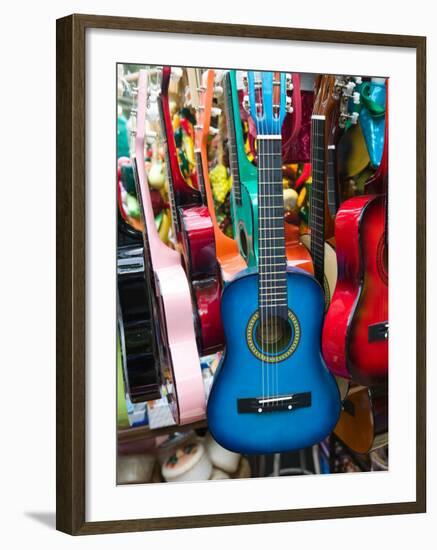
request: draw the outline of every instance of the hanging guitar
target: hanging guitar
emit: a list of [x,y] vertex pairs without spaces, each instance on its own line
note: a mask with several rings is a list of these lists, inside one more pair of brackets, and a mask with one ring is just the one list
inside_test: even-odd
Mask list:
[[135,156],[133,160],[135,169],[137,190],[145,229],[143,234],[144,242],[145,264],[151,268],[147,270],[152,300],[152,319],[156,322],[157,332],[159,338],[158,347],[165,388],[170,407],[176,423],[181,424],[189,423],[202,419],[205,413],[205,394],[200,365],[193,320],[193,311],[190,290],[186,274],[181,264],[180,254],[163,243],[159,237],[155,223],[144,161],[145,127],[148,81],[148,74],[146,70],[139,70],[137,127],[135,143]]
[[310,208],[310,220],[309,225],[311,233],[302,236],[302,241],[311,251],[311,255],[313,259],[315,276],[324,289],[325,295],[325,306],[328,306],[336,285],[337,277],[337,261],[333,236],[334,217],[338,208],[338,196],[336,166],[335,158],[336,146],[347,124],[356,124],[358,116],[348,114],[348,104],[353,96],[353,83],[349,80],[329,75],[322,75],[317,78],[315,85],[315,95],[311,125],[311,168],[312,178]]
[[258,265],[258,206],[257,183],[257,171],[255,166],[248,160],[244,144],[244,138],[241,123],[236,71],[231,69],[225,74],[224,81],[226,116],[228,135],[229,161],[232,179],[232,184],[230,200],[231,204],[231,216],[233,227],[233,232],[241,254],[250,267]]
[[[225,101],[228,126],[228,139],[230,155],[230,164],[233,183],[231,193],[231,214],[235,237],[242,255],[250,267],[258,265],[258,196],[257,191],[258,179],[257,168],[248,160],[245,150],[240,115],[238,90],[236,80],[236,71],[228,71],[225,76]],[[284,221],[286,255],[288,264],[292,266],[299,267],[313,274],[312,258],[300,241],[299,228]],[[295,124],[292,131],[288,137],[288,143],[292,143],[299,130],[300,126]],[[287,76],[287,90],[291,87],[292,77]],[[287,110],[290,111],[291,102],[287,103]],[[247,100],[243,103],[247,109]]]
[[137,243],[121,245],[119,241],[117,249],[117,315],[119,330],[121,355],[126,388],[132,402],[140,402],[160,398],[160,375],[158,355],[153,324],[150,317],[149,298],[145,274],[143,246]]
[[[323,354],[331,372],[366,386],[380,382],[386,378],[388,373],[388,238],[387,195],[365,195],[354,197],[345,201],[338,211],[335,224],[335,231],[339,277],[331,303],[327,313],[323,330],[322,343]],[[385,167],[385,180],[387,180],[388,138],[388,119],[387,117],[383,159]]]
[[196,110],[195,143],[195,153],[198,184],[205,204],[207,205],[214,229],[216,249],[216,256],[221,269],[222,278],[226,282],[230,280],[238,273],[246,268],[246,263],[240,253],[237,242],[223,233],[217,221],[213,196],[208,171],[208,157],[207,148],[209,136],[219,131],[211,125],[211,115],[217,116],[221,113],[217,107],[213,107],[213,99],[215,87],[215,73],[211,68],[202,74],[198,69],[187,69],[192,97],[192,103]]
[[251,114],[257,125],[259,241],[259,266],[257,271],[252,268],[240,274],[224,288],[222,299],[222,314],[226,344],[225,353],[216,372],[207,407],[208,424],[210,431],[219,444],[232,451],[257,454],[288,451],[305,448],[320,441],[330,433],[338,420],[340,405],[338,390],[334,379],[324,365],[320,350],[320,334],[323,316],[323,293],[317,281],[308,273],[287,266],[285,255],[281,144],[281,129],[286,110],[286,74],[268,72],[258,73],[248,72]]
[[162,72],[161,94],[158,101],[166,161],[169,197],[172,216],[173,234],[182,251],[185,267],[192,292],[195,317],[195,325],[199,351],[202,356],[215,352],[223,347],[223,331],[220,314],[221,283],[216,255],[214,229],[208,208],[202,204],[202,197],[200,192],[188,185],[182,175],[179,165],[170,110],[168,93],[172,67],[164,66]]
[[[131,159],[119,159],[117,189],[118,204],[117,243],[117,319],[120,343],[120,353],[125,386],[130,398],[133,403],[160,398],[160,374],[159,363],[154,326],[150,317],[150,297],[145,276],[143,242],[140,223],[132,224],[133,219],[125,213],[121,199],[121,185],[128,186],[127,178],[132,171]],[[135,183],[129,188],[130,193],[135,194]]]
[[343,402],[343,409],[338,422],[333,432],[348,448],[357,453],[366,454],[387,444],[388,440],[388,389],[386,384],[372,387],[352,386],[346,398]]

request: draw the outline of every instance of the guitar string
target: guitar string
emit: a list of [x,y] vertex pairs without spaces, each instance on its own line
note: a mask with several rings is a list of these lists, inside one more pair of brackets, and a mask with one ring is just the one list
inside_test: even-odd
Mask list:
[[[262,299],[264,314],[265,343],[269,343],[269,308],[265,306],[268,301],[268,284],[269,264],[268,249],[264,248],[263,285],[262,293],[264,297]],[[259,76],[260,87],[259,90],[259,101],[262,106],[261,121],[262,130],[260,135],[265,136],[267,132],[265,96],[264,91],[264,82],[266,73],[261,72]],[[263,207],[263,214],[264,222],[266,229],[267,241],[269,244],[271,240],[269,218],[267,214],[268,209],[267,205],[268,201],[266,190],[268,187],[264,176],[262,177]],[[260,140],[259,145],[260,149],[259,153],[263,158],[262,166],[263,168],[262,174],[267,174],[267,182],[269,177],[269,156],[265,154],[265,141]],[[269,400],[270,390],[270,364],[266,360],[266,399]],[[263,155],[261,155],[261,146],[263,150]],[[267,407],[269,406],[269,402],[267,402]]]
[[[272,188],[271,199],[273,206],[271,210],[272,214],[272,236],[271,240],[272,244],[272,274],[274,266],[276,272],[276,260],[273,261],[276,249],[276,231],[273,229],[277,223],[276,216],[277,206],[276,206],[278,190],[276,179],[276,150],[277,144],[276,139],[268,140],[271,151],[269,157],[271,160],[271,183],[269,184]],[[275,398],[277,391],[277,382],[276,378],[277,374],[277,353],[278,317],[276,294],[276,274],[272,281],[272,308],[274,311],[272,318],[272,338],[274,342],[273,376],[274,384],[273,398]],[[275,72],[271,72],[271,105],[272,127],[272,134],[277,135],[277,122],[275,118]],[[272,401],[272,406],[275,404]]]
[[[283,89],[284,83],[284,77],[283,73],[278,73],[278,93],[276,94],[278,99],[278,105],[276,115],[276,133],[279,138],[278,142],[276,146],[279,157],[278,166],[275,166],[275,171],[278,171],[278,182],[274,184],[277,188],[277,194],[276,201],[279,202],[280,220],[280,225],[281,231],[279,231],[280,254],[285,256],[285,242],[283,206],[282,165],[282,147],[281,124],[281,107],[284,99],[283,95],[287,92]],[[281,295],[279,290],[275,284],[274,297],[275,307],[278,308],[275,318],[276,328],[275,372],[276,392],[275,390],[276,404],[278,404],[279,390],[279,367],[278,362],[279,346],[280,342],[278,338],[283,321],[280,314],[282,305],[278,305],[278,295]],[[284,263],[285,257],[280,259],[283,265],[281,269],[281,274],[286,266]],[[285,274],[285,283],[287,278]],[[275,101],[275,96],[272,100]],[[288,315],[285,316],[287,320]]]
[[[251,108],[251,114],[257,126],[257,133],[259,133],[258,125],[260,125],[261,130],[260,119],[256,102],[258,98],[255,84],[257,76],[257,73],[253,71],[248,71],[247,75],[248,77],[249,97]],[[258,280],[258,295],[259,323],[261,338],[261,343],[263,343],[264,335],[264,315],[262,303],[262,274],[263,268],[261,260],[264,253],[261,248],[259,255]],[[258,161],[257,165],[258,177],[258,201],[261,193],[261,183],[262,171],[260,170],[261,166],[260,144],[258,139]],[[261,368],[262,390],[262,398],[264,401],[265,397],[264,362],[263,355],[261,355]],[[264,221],[259,223],[259,237],[260,243],[262,234],[260,228],[264,228]],[[262,202],[259,201],[259,215],[262,214]]]

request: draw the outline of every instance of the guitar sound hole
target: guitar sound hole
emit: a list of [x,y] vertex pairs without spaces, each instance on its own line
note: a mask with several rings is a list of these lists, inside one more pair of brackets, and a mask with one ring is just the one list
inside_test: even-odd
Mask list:
[[245,230],[241,227],[239,233],[241,250],[244,257],[247,258],[248,254],[248,247],[247,238]]
[[293,329],[288,319],[285,319],[279,316],[272,316],[259,323],[258,322],[255,333],[256,344],[263,353],[274,354],[282,352],[289,344],[293,334]]
[[388,285],[388,247],[386,241],[386,237],[385,232],[381,237],[378,244],[377,251],[377,266],[380,277],[384,284]]

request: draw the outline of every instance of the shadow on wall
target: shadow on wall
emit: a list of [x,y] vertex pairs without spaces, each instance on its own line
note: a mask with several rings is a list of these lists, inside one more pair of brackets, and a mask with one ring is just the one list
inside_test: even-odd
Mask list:
[[30,512],[25,512],[26,516],[50,528],[55,529],[56,525],[56,516],[55,512],[40,512],[32,511]]

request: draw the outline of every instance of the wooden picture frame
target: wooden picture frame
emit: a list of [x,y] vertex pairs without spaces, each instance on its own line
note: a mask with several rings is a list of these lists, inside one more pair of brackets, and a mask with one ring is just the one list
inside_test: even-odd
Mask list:
[[[426,253],[426,37],[226,24],[86,15],[69,15],[57,21],[57,286],[57,496],[57,529],[73,535],[279,522],[426,512]],[[85,511],[85,438],[86,418],[85,395],[85,336],[86,332],[85,273],[86,242],[85,223],[85,167],[86,161],[85,138],[85,31],[91,28],[221,36],[397,47],[413,49],[416,53],[417,115],[417,169],[416,178],[417,200],[417,290],[417,326],[416,495],[416,501],[382,504],[342,506],[337,507],[158,518],[97,522],[87,522]]]

